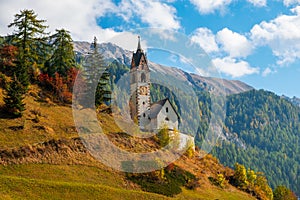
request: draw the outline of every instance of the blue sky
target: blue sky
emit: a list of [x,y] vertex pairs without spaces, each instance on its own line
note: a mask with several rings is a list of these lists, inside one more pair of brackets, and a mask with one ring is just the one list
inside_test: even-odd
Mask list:
[[70,30],[74,40],[92,41],[93,36],[96,35],[100,41],[107,41],[111,38],[133,29],[141,28],[156,27],[185,34],[196,44],[203,48],[224,78],[241,80],[258,89],[264,89],[272,91],[280,95],[296,96],[300,97],[299,81],[300,73],[300,0],[165,0],[161,1],[151,0],[112,0],[79,0],[75,1],[69,0],[54,1],[50,0],[1,0],[0,13],[0,34],[5,35],[12,31],[6,27],[13,19],[13,15],[17,13],[22,9],[34,9],[41,19],[47,19],[50,33],[57,28],[65,28]]

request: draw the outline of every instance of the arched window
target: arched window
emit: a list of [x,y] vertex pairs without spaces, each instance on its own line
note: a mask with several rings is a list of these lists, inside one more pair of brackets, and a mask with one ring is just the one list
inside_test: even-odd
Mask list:
[[167,106],[166,108],[166,112],[167,114],[169,110]]
[[165,121],[169,121],[169,118],[167,117],[166,116]]
[[146,114],[144,112],[143,115],[144,119],[146,116]]
[[141,82],[146,82],[146,77],[145,73],[142,73],[141,76]]

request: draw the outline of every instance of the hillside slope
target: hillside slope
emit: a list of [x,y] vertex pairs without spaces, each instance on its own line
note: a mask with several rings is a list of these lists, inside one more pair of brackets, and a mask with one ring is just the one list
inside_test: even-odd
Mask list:
[[[234,171],[224,167],[214,158],[207,156],[202,159],[196,157],[192,158],[183,157],[174,163],[180,167],[195,174],[197,178],[199,186],[195,190],[191,190],[183,188],[183,192],[172,198],[157,194],[142,191],[140,186],[128,180],[125,173],[115,171],[103,165],[92,157],[86,149],[77,134],[73,123],[71,107],[57,104],[52,101],[49,95],[36,86],[32,86],[26,98],[26,110],[23,117],[18,119],[8,119],[5,113],[1,112],[0,125],[0,142],[0,198],[3,199],[142,199],[230,199],[234,200],[241,199],[249,200],[254,198],[230,185],[229,184],[223,189],[212,184],[208,177],[216,177],[218,173],[230,174]],[[124,145],[130,145],[131,140],[125,140],[123,134],[118,134],[118,129],[114,127],[113,118],[110,114],[100,113],[100,117],[103,127],[108,127],[105,131],[111,133],[110,140],[121,141],[125,141]]]

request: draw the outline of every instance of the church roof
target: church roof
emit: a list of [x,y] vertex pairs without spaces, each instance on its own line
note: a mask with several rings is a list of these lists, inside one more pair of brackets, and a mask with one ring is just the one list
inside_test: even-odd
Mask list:
[[140,36],[138,38],[138,44],[137,49],[135,53],[133,53],[133,55],[132,60],[133,58],[134,65],[131,65],[131,68],[134,68],[139,66],[140,64],[141,59],[143,56],[147,65],[147,61],[146,56],[143,51],[141,47]]
[[154,103],[150,106],[150,116],[149,116],[151,119],[156,118],[159,113],[164,105],[165,105],[165,104],[168,100],[172,108],[176,114],[179,120],[179,116],[172,104],[169,100],[169,98],[165,98],[165,99],[158,101]]

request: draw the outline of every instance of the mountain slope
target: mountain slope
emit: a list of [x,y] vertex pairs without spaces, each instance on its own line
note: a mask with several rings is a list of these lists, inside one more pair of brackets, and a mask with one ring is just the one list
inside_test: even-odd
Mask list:
[[[174,79],[177,81],[182,81],[192,85],[198,88],[202,88],[208,91],[215,91],[216,93],[220,93],[226,95],[234,94],[244,92],[253,89],[252,87],[242,82],[233,80],[234,81],[217,78],[204,77],[194,74],[190,74],[183,71],[179,69],[173,67],[169,67],[154,63],[154,62],[149,61],[149,66],[153,74],[160,72],[159,73],[170,79]],[[118,46],[114,44],[110,43],[103,43],[98,46],[98,51],[103,54],[104,58],[110,62],[115,61],[126,66],[130,66],[131,61],[132,53],[131,51],[125,50]],[[76,53],[79,57],[86,54],[91,51],[91,44],[87,42],[74,42],[74,48]]]
[[279,185],[286,185],[299,195],[300,193],[300,147],[300,108],[294,105],[290,102],[278,96],[273,93],[261,90],[254,90],[243,93],[229,96],[227,103],[227,115],[224,130],[225,134],[232,134],[244,143],[245,149],[224,140],[221,145],[216,147],[213,153],[216,156],[226,165],[233,166],[235,162],[241,163],[248,167],[252,167],[256,170],[262,170],[267,176],[270,183],[273,188]]
[[[201,135],[207,130],[209,119],[210,95],[205,93],[205,91],[213,91],[228,95],[227,112],[224,129],[224,133],[222,137],[225,141],[214,149],[214,154],[226,165],[233,167],[235,162],[239,162],[258,171],[263,171],[267,176],[273,187],[282,184],[287,185],[299,194],[300,177],[299,162],[300,158],[296,156],[299,148],[299,109],[275,94],[264,91],[256,91],[250,86],[238,81],[231,81],[215,78],[200,77],[194,74],[190,74],[176,68],[167,67],[157,64],[149,62],[153,74],[161,74],[166,81],[173,85],[179,80],[185,82],[199,92],[199,105],[205,105],[200,108],[202,117],[200,122],[193,120],[195,115],[194,110],[186,110],[191,113],[184,113],[186,118],[190,118],[192,125],[197,131],[196,137],[201,145]],[[108,58],[115,59],[128,66],[128,61],[132,53],[124,50],[112,44],[101,44]],[[157,100],[161,96],[168,96],[176,102],[170,91],[155,88],[151,91],[154,96],[153,101]],[[195,132],[194,128],[193,130],[184,130],[187,132]],[[188,99],[185,104],[190,105]],[[296,105],[297,99],[293,99]],[[89,48],[86,43],[86,48]],[[279,140],[281,144],[277,143]]]
[[[52,102],[47,93],[43,92],[41,88],[33,85],[30,89],[28,94],[25,100],[27,108],[22,118],[15,119],[5,118],[6,115],[1,110],[0,125],[1,130],[0,135],[1,140],[0,161],[0,199],[142,199],[230,199],[234,200],[243,199],[247,200],[256,199],[228,184],[224,189],[218,187],[210,182],[209,177],[216,177],[218,173],[224,173],[233,174],[232,170],[224,167],[214,158],[208,156],[201,159],[196,157],[192,158],[183,157],[175,163],[177,165],[195,174],[199,183],[195,190],[185,189],[173,198],[148,192],[142,191],[140,186],[128,180],[125,173],[115,171],[110,168],[105,166],[92,157],[86,149],[77,134],[73,124],[71,107],[68,105],[59,105],[58,103]],[[137,148],[147,148],[151,150],[151,143],[147,142],[138,142],[134,143],[134,139],[119,133],[120,130],[115,126],[113,116],[105,113],[99,113],[100,123],[112,141],[120,143],[120,147],[129,147],[133,144],[143,144],[133,146]],[[0,106],[4,103],[0,101]]]

